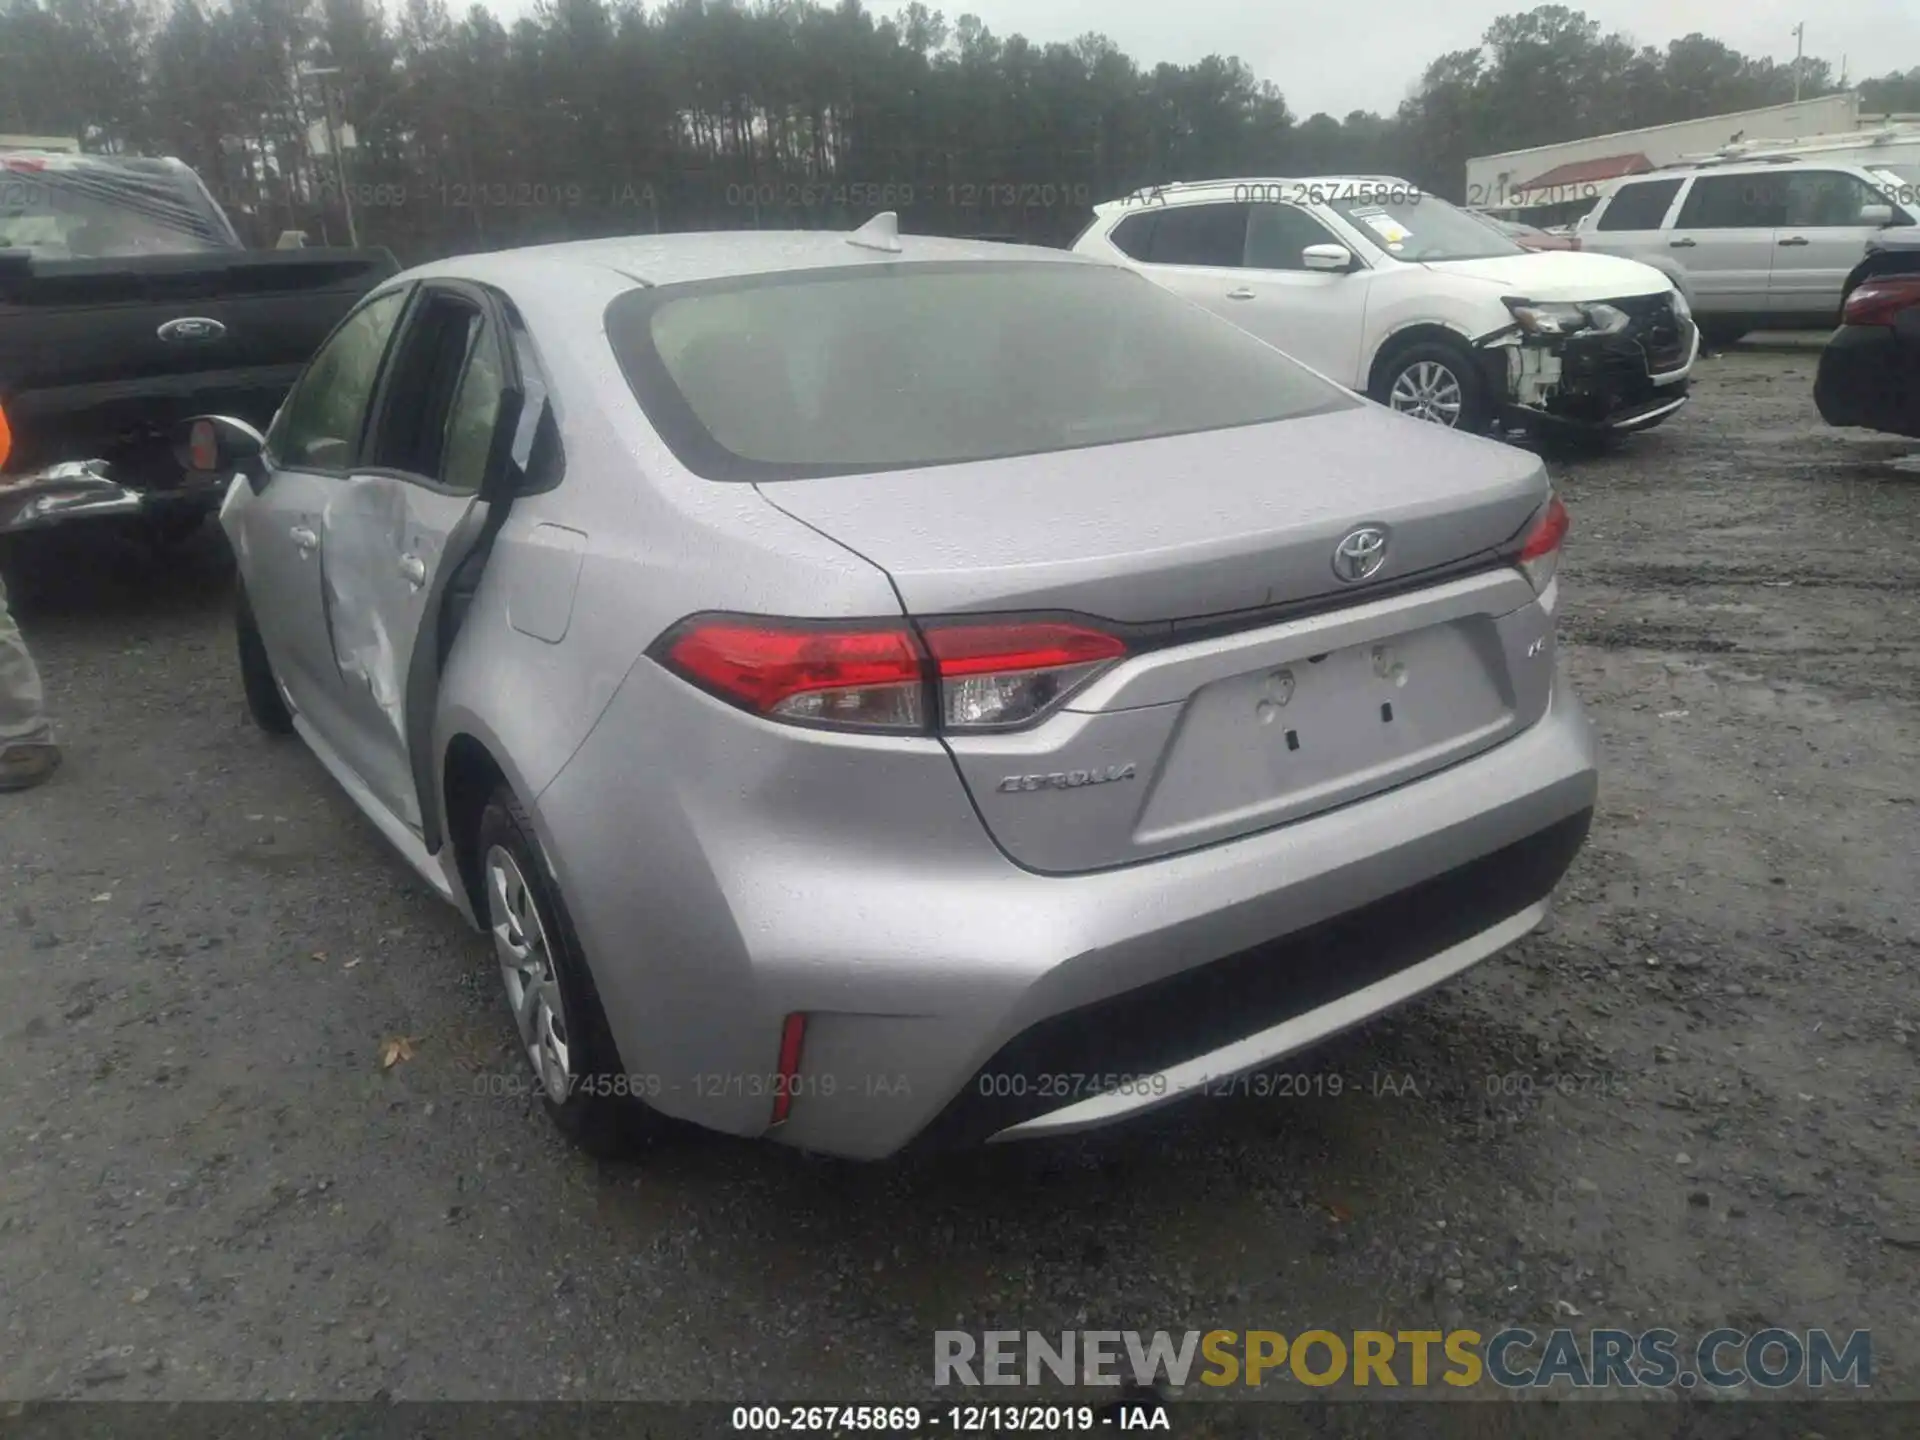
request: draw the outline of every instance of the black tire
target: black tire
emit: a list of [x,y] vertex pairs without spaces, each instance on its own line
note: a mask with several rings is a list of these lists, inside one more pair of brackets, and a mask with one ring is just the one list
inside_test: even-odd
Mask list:
[[248,713],[262,731],[272,735],[286,735],[293,731],[292,716],[279,690],[244,587],[236,587],[236,629],[238,656]]
[[[557,883],[529,819],[514,793],[504,784],[496,789],[479,819],[475,849],[481,880],[481,921],[493,935],[492,856],[496,847],[511,858],[525,886],[526,898],[537,917],[560,994],[568,1077],[564,1099],[557,1102],[535,1073],[533,1083],[552,1122],[575,1146],[600,1159],[626,1159],[651,1144],[667,1126],[666,1118],[646,1106],[636,1093],[644,1084],[623,1063]],[[531,1065],[517,1019],[513,1019],[515,1047]],[[503,994],[512,1016],[513,996],[506,989],[503,970]]]
[[1704,319],[1697,321],[1702,343],[1711,349],[1722,350],[1729,348],[1751,332],[1751,326],[1744,323]]
[[[1464,347],[1441,340],[1422,340],[1396,351],[1380,364],[1376,380],[1370,392],[1375,400],[1392,408],[1394,388],[1403,376],[1421,366],[1438,366],[1450,375],[1461,395],[1455,423],[1447,427],[1479,434],[1485,434],[1491,426],[1492,408],[1485,379],[1473,356]],[[1428,423],[1446,423],[1435,420]]]

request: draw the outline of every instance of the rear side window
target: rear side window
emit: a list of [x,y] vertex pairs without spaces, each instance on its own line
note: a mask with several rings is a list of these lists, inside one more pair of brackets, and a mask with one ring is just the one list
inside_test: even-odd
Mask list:
[[1624,185],[1617,190],[1598,218],[1595,228],[1600,231],[1658,230],[1675,195],[1683,182],[1677,179],[1639,182]]
[[1122,220],[1115,228],[1109,238],[1113,245],[1131,258],[1144,262],[1150,260],[1153,235],[1158,217],[1158,212],[1132,215]]
[[753,481],[904,469],[1045,453],[1280,420],[1355,407],[1361,402],[1251,336],[1126,269],[1088,264],[1011,261],[901,264],[799,272],[630,291],[607,311],[607,335],[632,389],[658,432],[688,468],[711,479]]
[[1181,206],[1162,210],[1153,229],[1150,254],[1145,257],[1150,263],[1179,265],[1239,267],[1242,263],[1247,231],[1247,204],[1218,203]]
[[1778,176],[1766,174],[1714,175],[1696,177],[1676,220],[1675,229],[1773,228],[1785,223],[1785,189]]

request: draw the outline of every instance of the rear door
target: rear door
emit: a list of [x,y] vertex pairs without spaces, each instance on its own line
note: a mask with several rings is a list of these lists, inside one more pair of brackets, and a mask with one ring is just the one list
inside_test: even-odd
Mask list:
[[1763,314],[1768,308],[1777,230],[1785,215],[1783,176],[1762,171],[1729,174],[1707,173],[1692,177],[1666,243],[1687,270],[1696,307],[1705,314]]
[[1882,229],[1880,220],[1862,221],[1862,212],[1873,206],[1888,206],[1888,199],[1858,177],[1843,171],[1797,170],[1779,177],[1784,196],[1784,218],[1777,234],[1769,288],[1769,309],[1781,316],[1836,324],[1846,277],[1866,254],[1866,244]]
[[[1111,243],[1135,262],[1137,268],[1164,287],[1219,314],[1240,306],[1254,294],[1243,272],[1249,205],[1235,202],[1206,203],[1148,207],[1123,219],[1110,236]],[[1244,326],[1249,315],[1240,313],[1227,316]]]
[[1644,261],[1671,253],[1676,259],[1685,254],[1685,250],[1670,251],[1664,225],[1684,182],[1682,177],[1623,182],[1615,189],[1592,223],[1580,225],[1582,249]]
[[418,834],[424,826],[414,761],[430,738],[432,689],[415,685],[417,649],[435,642],[437,601],[479,522],[480,493],[508,389],[509,368],[499,307],[482,291],[456,284],[425,285],[397,347],[362,460],[330,496],[323,519],[329,620],[341,707],[348,721],[336,747],[382,804]]
[[230,537],[253,611],[276,674],[299,712],[325,735],[340,728],[337,676],[325,610],[323,517],[331,497],[346,483],[359,448],[379,375],[408,296],[404,286],[372,297],[347,318],[324,344],[275,419],[267,438],[268,481],[263,490],[235,510]]

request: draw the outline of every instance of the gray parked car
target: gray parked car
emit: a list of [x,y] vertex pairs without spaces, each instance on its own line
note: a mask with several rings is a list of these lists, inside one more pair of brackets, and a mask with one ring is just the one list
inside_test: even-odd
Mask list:
[[1534,455],[1393,415],[1126,269],[1056,251],[898,236],[886,215],[856,233],[691,234],[575,243],[439,261],[384,284],[326,342],[264,438],[223,419],[192,428],[195,467],[236,471],[221,516],[239,559],[239,659],[255,719],[299,734],[414,868],[492,937],[527,1071],[561,1127],[596,1150],[627,1143],[664,1115],[846,1156],[1080,1129],[1220,1087],[1441,982],[1527,933],[1584,838],[1597,788],[1590,728],[1554,662],[1555,566],[1567,519]]

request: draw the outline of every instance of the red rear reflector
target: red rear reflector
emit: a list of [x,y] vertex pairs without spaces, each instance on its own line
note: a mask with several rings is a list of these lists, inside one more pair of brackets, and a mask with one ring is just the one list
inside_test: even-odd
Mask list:
[[770,1124],[778,1126],[788,1118],[797,1081],[807,1018],[802,1011],[787,1015],[783,1025],[779,1050],[776,1087]]
[[1842,318],[1844,324],[1881,326],[1892,325],[1899,313],[1920,303],[1920,276],[1883,276],[1869,279],[1857,287],[1847,298]]
[[1551,497],[1545,512],[1528,537],[1519,553],[1518,560],[1523,564],[1554,552],[1559,548],[1570,528],[1570,516],[1558,495]]
[[5,412],[4,407],[0,407],[0,469],[3,469],[10,454],[12,446],[12,440],[10,428]]

